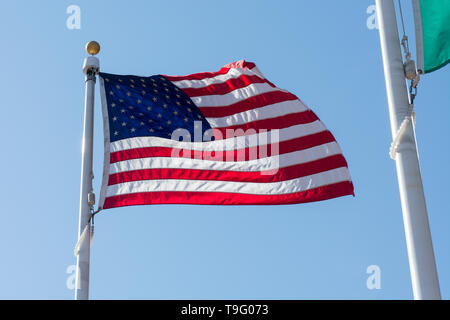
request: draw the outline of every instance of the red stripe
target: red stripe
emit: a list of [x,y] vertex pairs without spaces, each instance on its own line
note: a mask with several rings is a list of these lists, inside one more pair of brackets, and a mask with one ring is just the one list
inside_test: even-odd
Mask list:
[[262,195],[229,193],[205,192],[174,192],[176,191],[136,193],[123,195],[119,195],[106,198],[103,207],[105,209],[116,207],[136,205],[161,204],[194,204],[217,205],[265,205],[301,203],[325,200],[347,195],[354,195],[352,182],[348,181],[337,183],[301,192],[281,195]]
[[197,73],[189,75],[183,76],[171,76],[163,75],[165,78],[171,81],[193,80],[202,80],[207,78],[211,78],[220,75],[227,74],[228,72],[231,68],[224,68],[226,67],[222,68],[217,72],[207,72]]
[[238,60],[240,61],[233,62],[226,65],[223,67],[236,68],[245,68],[252,69],[257,66],[252,62],[248,62],[244,60]]
[[245,69],[243,68],[251,69],[257,66],[254,63],[250,62],[246,62],[245,60],[241,60],[226,65],[217,72],[209,72],[197,73],[189,75],[183,76],[170,76],[164,75],[164,77],[171,81],[192,80],[202,80],[207,78],[211,78],[220,75],[227,74],[230,69],[233,68],[238,68]]
[[[143,148],[129,149],[110,153],[110,163],[114,163],[127,160],[152,157],[172,157],[174,156],[190,158],[198,158],[208,160],[228,161],[226,159],[233,159],[231,161],[235,161],[240,156],[244,156],[244,159],[250,159],[250,155],[257,154],[259,159],[259,151],[258,147],[249,148],[219,152],[203,151],[183,150],[175,148],[161,147],[147,147]],[[330,131],[324,131],[318,133],[289,140],[283,141],[278,144],[278,153],[281,154],[307,149],[316,146],[336,141]],[[270,145],[266,146],[259,146],[259,148],[267,148],[267,156],[270,156],[271,152]]]
[[[233,130],[244,130],[244,135],[255,134],[254,130],[255,131],[264,130],[273,130],[287,128],[296,125],[310,123],[320,119],[310,110],[301,112],[289,114],[273,118],[265,119],[249,122],[242,124],[230,126],[222,128],[214,128],[214,135],[216,140],[224,139],[228,136],[233,138]],[[222,137],[218,136],[217,131],[221,131]],[[254,129],[247,132],[245,132],[250,129]]]
[[186,169],[146,169],[122,172],[109,175],[108,185],[112,185],[122,183],[134,181],[151,180],[176,179],[185,180],[203,180],[226,181],[242,182],[261,183],[269,183],[290,180],[315,174],[347,166],[346,160],[342,155],[338,154],[333,156],[309,162],[282,168],[275,171],[255,172],[232,171],[210,170]]
[[298,98],[294,95],[292,93],[280,91],[271,91],[242,100],[233,104],[221,107],[199,107],[200,110],[205,117],[222,117],[232,115],[236,113],[242,112],[277,103],[293,100],[298,100]]
[[243,88],[255,83],[268,83],[270,86],[275,87],[274,85],[265,79],[263,79],[256,75],[248,76],[250,75],[242,75],[238,77],[230,79],[224,82],[216,84],[212,84],[204,87],[198,88],[183,88],[184,93],[190,97],[206,96],[211,95],[221,95],[229,93],[237,89]]

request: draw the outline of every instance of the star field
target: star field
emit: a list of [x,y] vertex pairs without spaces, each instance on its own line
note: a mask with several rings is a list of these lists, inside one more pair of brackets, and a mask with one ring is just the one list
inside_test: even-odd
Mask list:
[[132,137],[153,136],[170,139],[174,131],[180,128],[186,129],[193,138],[195,126],[201,121],[202,137],[206,130],[211,129],[209,124],[193,101],[178,87],[161,75],[146,77],[100,73],[100,77],[104,79],[111,142]]

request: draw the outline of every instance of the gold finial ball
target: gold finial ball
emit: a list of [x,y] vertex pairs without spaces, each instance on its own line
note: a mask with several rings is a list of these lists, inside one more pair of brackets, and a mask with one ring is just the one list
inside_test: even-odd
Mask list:
[[100,46],[98,42],[94,41],[91,41],[86,44],[86,50],[88,54],[93,55],[97,55],[100,50]]

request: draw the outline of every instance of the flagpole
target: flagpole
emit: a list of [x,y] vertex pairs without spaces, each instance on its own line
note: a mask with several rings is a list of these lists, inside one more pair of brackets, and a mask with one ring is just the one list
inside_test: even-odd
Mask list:
[[78,235],[79,247],[77,258],[75,293],[75,300],[87,300],[89,297],[89,275],[90,253],[90,227],[91,209],[93,209],[93,204],[90,194],[93,194],[92,189],[93,171],[92,173],[93,151],[94,110],[94,99],[96,75],[99,71],[99,59],[93,56],[99,52],[100,48],[97,42],[91,41],[86,46],[86,51],[92,55],[84,59],[83,68],[83,72],[86,76],[85,85],[84,122],[82,148],[82,161],[81,178]]
[[[410,113],[410,103],[406,83],[394,4],[393,0],[376,0],[377,13],[382,54],[392,134],[394,141],[398,139],[398,146],[396,150],[395,157],[403,217],[414,298],[418,300],[425,299],[441,299],[440,291],[430,230],[418,157],[415,133],[412,121],[404,121]],[[402,133],[400,137],[396,139],[400,129]]]

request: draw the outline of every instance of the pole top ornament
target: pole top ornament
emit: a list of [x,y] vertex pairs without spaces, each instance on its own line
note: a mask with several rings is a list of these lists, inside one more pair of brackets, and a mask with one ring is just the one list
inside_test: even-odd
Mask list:
[[100,46],[98,42],[94,41],[89,41],[86,45],[86,52],[91,55],[93,56],[98,54],[100,50]]

